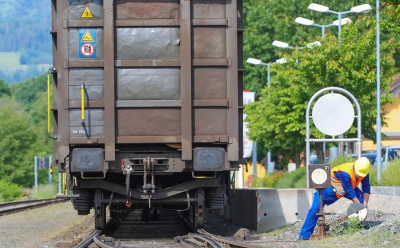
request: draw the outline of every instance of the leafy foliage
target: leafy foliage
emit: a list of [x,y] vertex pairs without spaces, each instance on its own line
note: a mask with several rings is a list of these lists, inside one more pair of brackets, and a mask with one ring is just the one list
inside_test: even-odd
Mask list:
[[[297,17],[302,17],[314,20],[316,24],[327,25],[338,19],[337,15],[312,11],[308,9],[308,5],[316,1],[308,0],[299,1],[285,0],[271,0],[267,1],[249,0],[245,0],[243,5],[244,11],[244,23],[245,27],[244,36],[244,58],[257,58],[267,63],[272,62],[281,57],[283,49],[272,46],[272,42],[275,40],[286,42],[293,47],[301,46],[304,41],[308,40],[315,41],[321,37],[321,28],[301,25],[294,22]],[[244,79],[244,88],[248,90],[256,92],[257,100],[260,95],[261,90],[267,83],[266,68],[263,66],[256,66],[244,63],[246,71]],[[333,11],[345,11],[356,5],[369,3],[373,5],[375,1],[355,0],[351,1],[333,0],[321,0],[317,3],[330,7]],[[336,26],[326,29],[326,33],[337,35],[337,31]],[[352,15],[347,16],[353,20],[358,17]]]
[[33,103],[35,103],[37,99],[37,94],[42,92],[46,92],[47,86],[47,75],[45,74],[40,75],[40,76],[25,80],[17,84],[12,84],[11,87],[14,99],[26,106],[27,111],[30,111],[33,107]]
[[11,91],[9,86],[4,80],[0,78],[0,97],[6,96],[10,96],[11,95]]
[[[3,151],[0,154],[0,179],[19,185],[26,187],[31,187],[34,181],[34,174],[33,160],[34,156],[46,156],[53,153],[53,147],[52,140],[47,137],[47,105],[46,84],[46,74],[41,76],[27,80],[17,84],[13,84],[8,89],[11,94],[11,98],[7,95],[0,97],[0,124],[2,128],[0,130],[0,149]],[[44,170],[39,170],[38,175],[39,183],[47,183],[48,172]]]
[[32,185],[32,180],[26,180],[29,178],[33,178],[33,157],[40,147],[37,147],[37,127],[30,125],[29,116],[23,109],[21,105],[12,100],[2,99],[0,102],[0,126],[2,127],[0,130],[0,150],[2,151],[0,154],[0,179],[4,180],[28,187]]
[[384,2],[382,8],[381,6],[381,11],[385,19],[380,21],[380,27],[382,30],[382,32],[386,32],[399,35],[400,33],[400,27],[398,24],[400,20],[400,1],[394,0],[389,0]]
[[[298,51],[294,51],[292,55],[285,55],[288,63],[284,65],[272,66],[271,71],[277,74],[271,81],[271,88],[264,87],[261,92],[260,100],[246,105],[245,111],[247,118],[250,139],[255,141],[266,149],[271,149],[273,154],[283,154],[294,159],[295,154],[304,150],[304,145],[306,125],[305,120],[305,112],[308,102],[314,94],[322,88],[334,86],[346,89],[353,94],[360,104],[362,111],[362,133],[367,137],[374,140],[376,135],[374,128],[376,117],[376,97],[374,93],[376,88],[375,58],[375,31],[360,32],[365,22],[361,20],[352,25],[347,26],[342,29],[342,39],[340,43],[334,35],[328,34],[325,39],[321,41],[322,45]],[[381,91],[388,91],[393,78],[394,70],[394,62],[393,55],[396,45],[394,39],[381,43]],[[392,94],[381,94],[381,106],[394,101]],[[317,138],[324,138],[323,134],[316,129],[314,125],[310,125],[311,136]],[[356,127],[352,127],[345,135],[345,137],[356,137]],[[382,108],[382,125],[386,125],[385,118],[386,112]],[[298,58],[300,63],[296,64],[293,57]]]
[[258,178],[252,181],[252,187],[270,188],[275,187],[276,182],[281,178],[284,177],[285,173],[282,171],[278,172],[275,172],[270,175],[268,175],[263,178]]
[[0,178],[0,203],[3,202],[7,202],[16,200],[21,198],[23,194],[23,190],[22,189],[19,185],[12,183],[8,182],[10,181],[1,180]]
[[[296,188],[295,186],[302,178],[306,179],[306,167],[301,167],[292,172],[288,174],[284,177],[280,178],[275,185],[276,188]],[[306,185],[302,186],[305,187],[306,187]]]
[[337,236],[342,235],[353,234],[365,229],[365,225],[363,223],[358,217],[353,217],[355,218],[350,218],[345,222],[343,224],[331,226],[328,232],[327,233],[328,235]]

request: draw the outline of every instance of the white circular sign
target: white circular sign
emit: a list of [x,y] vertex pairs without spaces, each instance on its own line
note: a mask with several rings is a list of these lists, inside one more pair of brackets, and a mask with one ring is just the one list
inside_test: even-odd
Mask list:
[[327,172],[324,170],[319,168],[319,169],[314,170],[311,175],[311,177],[312,181],[316,184],[323,184],[327,179]]
[[347,98],[342,95],[334,93],[330,93],[319,98],[315,104],[313,109],[312,114],[313,121],[318,130],[327,135],[336,136],[344,133],[350,128],[354,121],[354,109],[351,103]]
[[94,45],[93,45],[89,43],[84,43],[81,47],[81,52],[83,56],[89,57],[93,55],[95,50],[95,49]]

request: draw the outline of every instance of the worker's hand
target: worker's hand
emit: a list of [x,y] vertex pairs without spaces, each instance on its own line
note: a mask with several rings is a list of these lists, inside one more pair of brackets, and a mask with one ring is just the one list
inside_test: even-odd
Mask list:
[[366,202],[364,202],[364,206],[367,208],[368,203]]

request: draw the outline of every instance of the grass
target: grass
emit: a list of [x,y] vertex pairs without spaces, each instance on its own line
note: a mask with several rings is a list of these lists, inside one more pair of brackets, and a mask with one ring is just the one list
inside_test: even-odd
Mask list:
[[53,198],[57,195],[58,191],[58,185],[52,184],[53,185],[46,184],[48,185],[38,185],[38,189],[36,192],[34,188],[32,189],[30,189],[31,195],[30,193],[30,198],[43,199]]
[[399,186],[400,184],[400,159],[395,159],[394,161],[390,162],[389,163],[387,167],[387,168],[384,169],[382,175],[382,186]]
[[328,234],[334,236],[338,236],[344,234],[353,234],[358,232],[364,229],[364,225],[363,224],[358,217],[354,218],[349,218],[345,223],[341,225],[333,226],[332,227],[329,231]]

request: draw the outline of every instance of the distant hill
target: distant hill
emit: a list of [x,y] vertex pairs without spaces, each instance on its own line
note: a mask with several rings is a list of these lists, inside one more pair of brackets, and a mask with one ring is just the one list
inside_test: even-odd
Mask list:
[[19,61],[21,65],[31,67],[30,71],[15,67],[15,71],[10,71],[6,65],[0,64],[0,78],[4,78],[6,82],[10,83],[22,80],[31,77],[36,76],[43,72],[35,67],[39,64],[52,64],[52,48],[50,32],[51,28],[51,2],[40,0],[0,0],[0,56],[8,56],[11,52],[19,54]]

